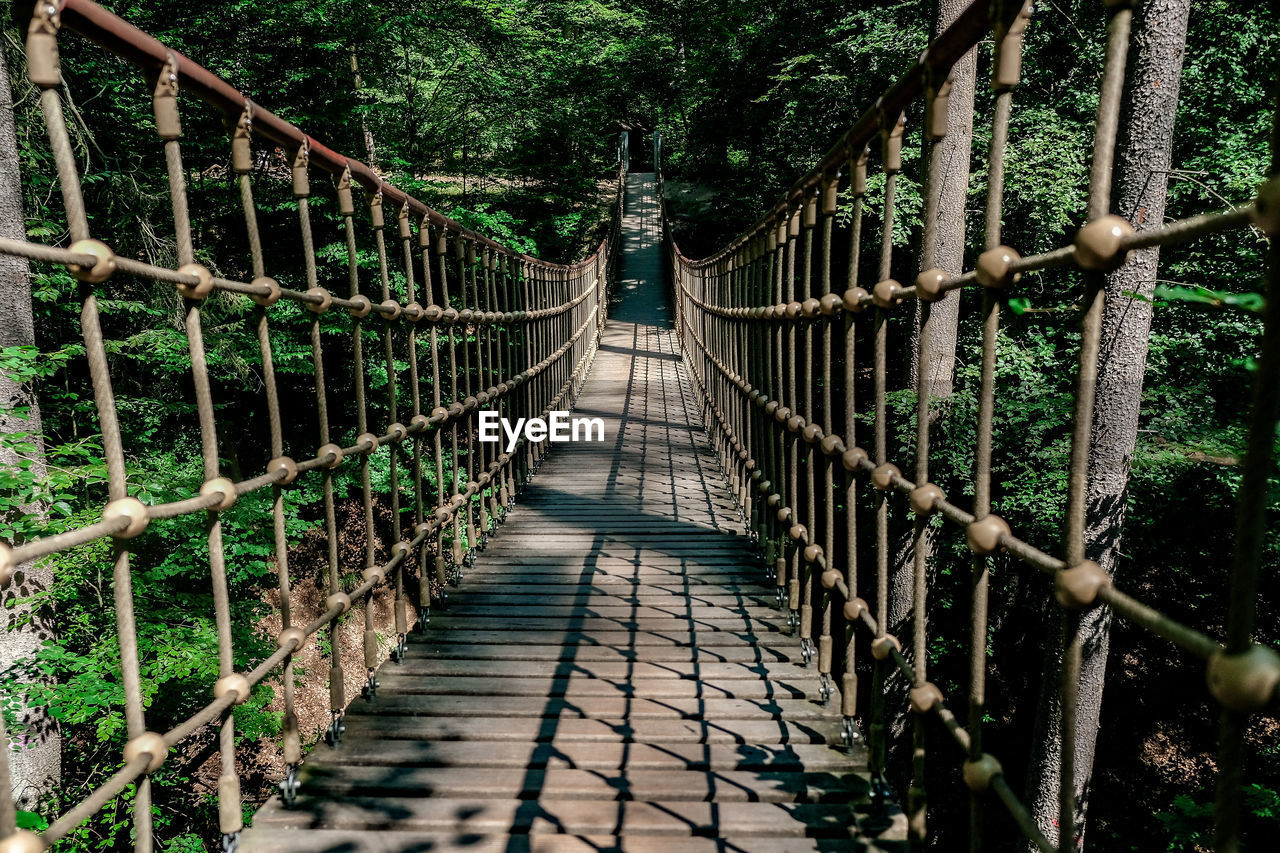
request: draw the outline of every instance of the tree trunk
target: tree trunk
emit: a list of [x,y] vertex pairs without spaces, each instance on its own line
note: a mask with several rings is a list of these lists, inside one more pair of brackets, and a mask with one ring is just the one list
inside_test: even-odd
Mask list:
[[[976,51],[972,50],[953,66],[948,107],[947,135],[937,144],[941,151],[942,166],[939,173],[937,230],[934,265],[956,277],[963,272],[965,241],[965,215],[970,172],[976,69]],[[937,399],[949,396],[953,391],[960,297],[962,291],[958,290],[932,305],[929,348],[922,355],[916,370],[923,368],[930,396]],[[970,0],[938,0],[938,10],[932,34],[935,39],[970,4]]]
[[[1156,283],[1159,247],[1133,251],[1128,264],[1105,278],[1106,293],[1088,473],[1086,539],[1086,554],[1114,576],[1126,507],[1125,493],[1136,443],[1153,303],[1127,295],[1152,296]],[[1121,114],[1125,119],[1118,138],[1113,196],[1118,214],[1127,218],[1139,232],[1163,223],[1190,0],[1141,0],[1135,9],[1131,50]],[[1083,645],[1075,754],[1078,844],[1082,843],[1109,646],[1110,610],[1102,607],[1084,613],[1079,627]],[[1029,794],[1036,821],[1050,839],[1057,838],[1060,744],[1056,736],[1061,720],[1056,678],[1051,676],[1061,655],[1059,641],[1043,681],[1036,725],[1038,747],[1029,776]]]
[[[374,138],[368,126],[367,115],[362,109],[360,113],[360,125],[369,167],[376,171],[378,167]],[[356,50],[354,46],[350,48],[349,58],[350,67],[353,78],[353,90],[357,104],[363,108],[366,103]]]
[[[942,166],[938,175],[938,204],[934,265],[956,276],[963,272],[965,237],[965,215],[970,167],[976,70],[976,50],[971,50],[953,66],[948,104],[947,133],[939,142]],[[916,388],[917,371],[924,365],[930,399],[947,398],[953,391],[960,290],[932,304],[929,347],[912,367],[910,388]],[[889,630],[902,640],[907,649],[914,595],[912,530],[909,523],[893,541],[888,618]],[[895,740],[907,730],[906,682],[895,673],[886,687],[902,697],[903,701],[890,700],[888,707],[895,709],[888,728]],[[934,39],[948,27],[969,4],[970,0],[938,0],[932,33]],[[917,313],[912,352],[918,351],[920,319]],[[926,534],[923,547],[932,554],[932,537]],[[927,168],[928,145],[922,168]],[[939,412],[932,414],[936,425]]]
[[[61,778],[60,733],[44,707],[25,707],[18,712],[18,726],[10,732],[9,757],[14,798],[20,808],[33,810],[44,797],[57,791]],[[0,637],[0,671],[9,671],[13,666],[31,658],[43,642],[52,636],[52,614],[43,608],[34,610],[28,602],[32,596],[46,589],[52,579],[52,571],[29,562],[19,565],[11,582],[1,592],[5,606],[4,633]],[[12,95],[4,50],[0,48],[0,237],[22,241],[26,237]],[[24,259],[0,255],[0,315],[8,318],[0,327],[0,348],[35,346],[28,264]],[[0,371],[0,434],[19,432],[33,434],[34,453],[22,456],[31,463],[26,472],[38,483],[46,478],[40,411],[34,390]],[[0,465],[16,468],[22,459],[9,448],[0,445]],[[29,506],[24,511],[42,517],[43,506]],[[26,674],[17,672],[18,680],[25,680]],[[16,413],[26,409],[26,416]]]

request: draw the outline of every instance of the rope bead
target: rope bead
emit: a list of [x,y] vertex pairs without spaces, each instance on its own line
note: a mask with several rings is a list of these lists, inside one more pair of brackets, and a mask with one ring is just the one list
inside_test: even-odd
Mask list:
[[1121,248],[1123,240],[1134,235],[1134,229],[1128,221],[1116,215],[1105,215],[1088,223],[1079,230],[1074,241],[1075,259],[1078,265],[1086,270],[1106,272],[1116,269],[1123,265],[1128,253]]
[[366,317],[372,310],[372,304],[370,299],[361,293],[350,297],[349,301],[355,303],[355,307],[347,308],[348,312],[354,317],[361,318]]
[[842,464],[846,471],[852,472],[856,472],[868,461],[869,457],[866,451],[860,447],[856,446],[845,451],[842,456]]
[[149,510],[137,498],[127,497],[112,501],[104,508],[102,516],[104,521],[113,521],[120,518],[128,518],[128,523],[124,529],[112,534],[117,539],[131,539],[142,533],[147,528],[149,521]]
[[1246,651],[1231,655],[1222,650],[1210,657],[1207,670],[1207,679],[1210,692],[1225,707],[1231,710],[1246,713],[1262,710],[1275,700],[1280,682],[1280,655],[1269,647],[1253,644]]
[[211,272],[205,267],[199,264],[191,263],[178,268],[177,273],[187,276],[194,276],[198,281],[194,284],[180,283],[176,285],[177,289],[185,298],[193,300],[203,300],[213,291],[213,280]]
[[250,299],[256,304],[263,307],[269,307],[275,304],[281,297],[282,289],[278,282],[272,278],[264,276],[253,279],[251,286],[267,289],[265,293],[252,293]]
[[330,292],[324,288],[316,286],[307,290],[306,295],[310,298],[304,303],[307,310],[317,314],[327,312],[332,304],[332,296]]
[[297,463],[291,458],[287,456],[281,456],[271,460],[267,465],[266,469],[268,473],[284,472],[284,476],[278,481],[278,485],[288,485],[293,483],[297,479],[299,472]]
[[251,692],[251,687],[246,677],[240,673],[233,673],[218,680],[213,689],[214,698],[223,699],[227,694],[234,693],[235,697],[233,704],[239,705],[247,701]]
[[901,652],[901,646],[897,638],[890,634],[885,634],[884,636],[873,639],[871,646],[871,652],[874,659],[881,661],[888,659],[894,651]]
[[925,302],[936,302],[947,294],[942,289],[942,284],[949,279],[948,273],[938,268],[933,268],[920,272],[915,281],[915,292],[918,299]]
[[917,714],[923,714],[927,713],[943,703],[944,699],[942,692],[937,686],[930,682],[926,682],[909,690],[909,701],[912,711]]
[[289,648],[294,653],[298,652],[303,646],[307,638],[306,634],[302,628],[296,626],[292,626],[282,630],[277,636],[277,643],[280,648]]
[[883,491],[887,490],[893,486],[894,480],[901,477],[901,473],[897,466],[891,463],[885,463],[876,467],[872,472],[871,477],[873,486],[878,490]]
[[971,523],[966,527],[966,537],[968,546],[973,553],[981,555],[991,554],[1000,548],[1003,537],[1011,534],[1011,529],[1005,520],[995,515],[988,515]]
[[932,514],[936,509],[936,502],[946,497],[940,487],[932,483],[927,483],[913,489],[909,496],[909,503],[912,511],[918,515],[926,516]]
[[1010,247],[1002,245],[983,252],[978,259],[976,269],[977,280],[982,286],[994,289],[1002,289],[1021,280],[1021,272],[1011,272],[1011,267],[1022,260],[1020,254]]
[[1255,200],[1251,214],[1254,224],[1267,235],[1274,239],[1280,236],[1280,176],[1263,183]]
[[854,287],[845,291],[842,298],[843,307],[847,311],[854,313],[862,313],[866,308],[866,302],[870,296],[867,290],[861,287]]
[[844,604],[842,610],[843,616],[848,622],[853,623],[861,619],[862,615],[870,610],[868,604],[863,598],[855,597],[847,600]]
[[169,748],[161,734],[148,731],[129,740],[126,744],[123,751],[123,760],[126,765],[130,763],[145,754],[150,758],[145,770],[147,774],[153,773],[163,765],[169,752]]
[[75,264],[68,264],[68,270],[80,281],[88,283],[99,283],[111,277],[116,269],[115,257],[113,251],[103,242],[91,239],[84,239],[73,242],[69,247],[70,252],[81,255],[92,255],[95,259],[93,265],[88,267]]
[[893,308],[902,301],[901,292],[903,288],[895,279],[885,279],[876,284],[872,293],[872,300],[876,307],[887,310]]
[[200,494],[204,496],[218,496],[218,501],[207,509],[213,511],[222,511],[230,508],[235,503],[237,496],[235,485],[230,479],[223,477],[208,480],[201,486]]
[[1054,578],[1055,596],[1061,606],[1068,610],[1082,610],[1094,606],[1101,590],[1111,585],[1111,579],[1098,563],[1087,560],[1078,565],[1055,573]]
[[1002,766],[996,757],[984,752],[979,758],[965,761],[962,770],[963,779],[967,787],[973,792],[984,792],[989,790],[994,778],[1003,774]]

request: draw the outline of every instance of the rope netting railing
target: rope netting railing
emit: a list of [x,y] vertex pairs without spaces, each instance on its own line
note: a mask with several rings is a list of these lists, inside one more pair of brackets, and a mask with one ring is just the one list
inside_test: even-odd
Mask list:
[[[28,77],[37,88],[67,217],[69,247],[0,239],[0,252],[66,268],[80,281],[80,319],[108,471],[109,499],[98,522],[44,538],[0,547],[0,583],[7,583],[21,564],[107,537],[113,542],[113,593],[128,739],[119,770],[39,834],[16,829],[7,752],[0,759],[0,851],[46,850],[132,784],[135,849],[153,849],[150,778],[177,745],[210,726],[217,727],[222,771],[218,781],[219,821],[225,849],[233,848],[243,823],[232,711],[263,678],[278,676],[283,694],[283,799],[292,802],[303,745],[295,703],[293,658],[324,628],[331,639],[347,613],[363,610],[364,694],[372,696],[382,658],[371,601],[380,587],[392,589],[395,641],[386,656],[402,659],[412,605],[423,628],[436,601],[501,521],[548,448],[523,439],[509,451],[477,439],[479,410],[492,408],[508,419],[543,417],[570,404],[580,390],[604,324],[607,288],[616,271],[621,182],[608,234],[590,258],[566,267],[529,257],[465,228],[258,105],[210,72],[88,0],[37,3],[27,34]],[[58,39],[67,29],[96,43],[146,76],[167,168],[179,267],[171,269],[116,254],[92,233],[64,114]],[[149,506],[131,495],[99,300],[121,276],[176,287],[181,297],[197,408],[204,481],[192,498]],[[207,546],[217,632],[219,678],[201,710],[165,731],[148,730],[140,672],[130,557],[151,520],[189,515]],[[254,477],[234,482],[223,474],[218,427],[201,322],[204,300],[218,290],[251,298],[268,422],[269,464]],[[254,278],[248,282],[223,279],[198,264],[180,140],[179,99],[183,92],[220,116],[229,130],[231,172],[238,187]],[[280,593],[278,649],[247,671],[235,671],[226,559],[219,514],[249,492],[268,489],[272,495],[273,553]],[[321,478],[328,586],[324,612],[305,625],[292,621],[285,510],[293,484],[305,475]],[[260,238],[254,193],[254,141],[283,150],[289,158],[307,290],[289,290],[270,277],[273,254]],[[310,342],[318,433],[297,459],[286,454],[283,423],[298,413],[281,411],[272,351],[288,335]],[[317,172],[330,179],[322,191],[335,199],[345,238],[349,288],[343,295],[319,283],[310,206]],[[352,462],[358,465],[366,554],[359,583],[348,589],[339,559],[334,470]],[[390,558],[379,564],[370,460],[383,452],[389,457]],[[326,315],[340,315],[350,331],[351,387],[326,382]],[[327,644],[330,720],[325,738],[334,745],[341,739],[347,699],[337,641]],[[357,423],[352,442],[344,446],[329,425],[336,394],[354,397]],[[387,375],[384,423],[370,423],[369,372],[381,368]],[[282,300],[300,303],[302,323],[272,324],[273,306]],[[359,250],[373,244],[380,274],[371,282],[356,263]],[[393,298],[390,270],[400,264],[406,301]],[[365,354],[365,331],[374,322],[383,351]],[[417,591],[404,588],[416,571]]]
[[[926,837],[925,757],[931,717],[963,756],[963,780],[970,793],[969,849],[984,850],[983,799],[994,794],[1029,841],[1045,852],[1076,850],[1075,741],[1083,611],[1102,606],[1206,662],[1208,689],[1221,708],[1215,848],[1238,850],[1245,727],[1252,714],[1277,708],[1280,655],[1253,640],[1267,497],[1280,404],[1280,315],[1276,298],[1280,220],[1280,152],[1273,147],[1268,174],[1254,203],[1140,230],[1110,212],[1112,169],[1133,11],[1126,0],[1108,0],[1105,58],[1094,135],[1086,220],[1071,245],[1025,258],[1001,241],[1005,148],[1031,3],[979,0],[968,7],[785,198],[749,230],[707,259],[691,260],[670,244],[682,348],[704,402],[704,417],[732,486],[760,542],[779,598],[830,696],[838,678],[847,739],[859,739],[856,664],[865,635],[873,662],[868,731],[873,788],[886,796],[886,683],[894,669],[909,682],[912,766],[907,808],[910,837]],[[1213,637],[1131,596],[1085,555],[1086,487],[1106,272],[1122,267],[1132,249],[1178,244],[1251,225],[1270,237],[1267,303],[1239,495],[1225,637]],[[1026,541],[991,509],[997,339],[1008,296],[1024,272],[1077,267],[1084,284],[1061,545]],[[997,551],[1047,575],[1061,615],[1064,653],[1057,677],[1060,702],[1060,797],[1056,840],[1046,836],[983,744],[991,564]],[[937,410],[923,364],[916,370],[914,444],[895,460],[887,411],[891,365],[919,358],[930,344],[932,304],[961,289],[980,293],[981,348],[971,505],[963,508],[930,482],[930,423]],[[939,192],[951,67],[989,35],[993,40],[991,133],[982,252],[974,270],[946,272],[936,267]],[[935,515],[964,533],[973,568],[951,597],[969,607],[968,692],[957,711],[928,676],[929,531]],[[892,279],[895,183],[903,169],[904,110],[923,108],[922,197],[917,279],[907,287]],[[910,513],[910,650],[889,632],[892,513]],[[878,139],[885,178],[877,280],[866,288],[859,281],[870,145]],[[891,318],[919,304],[919,336],[890,345]],[[874,536],[875,570],[867,581],[858,564],[860,538]],[[858,506],[866,501],[875,517],[870,535],[858,527]],[[860,372],[873,374],[871,399],[854,398]],[[842,194],[853,206],[846,224],[838,214]],[[871,435],[859,434],[859,419],[872,421]]]

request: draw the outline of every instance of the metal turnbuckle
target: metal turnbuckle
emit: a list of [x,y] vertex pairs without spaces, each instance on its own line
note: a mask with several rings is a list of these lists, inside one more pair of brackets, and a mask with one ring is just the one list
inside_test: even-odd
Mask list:
[[221,846],[222,853],[236,853],[239,848],[240,832],[236,832],[222,835]]
[[[785,606],[786,600],[786,595],[783,587],[779,586],[775,586],[775,598],[776,606],[780,608]],[[776,574],[773,579],[776,580]]]
[[811,638],[801,638],[801,652],[803,660],[803,664],[806,666],[810,665],[816,655],[816,647]]
[[390,654],[391,659],[398,664],[403,662],[407,649],[407,634],[398,634],[398,639]]
[[325,735],[325,739],[331,746],[336,747],[341,743],[343,733],[345,732],[345,726],[341,723],[345,712],[341,710],[331,710],[332,718]]
[[819,691],[822,703],[825,705],[834,694],[835,690],[834,685],[828,673],[821,673]]
[[300,786],[297,775],[298,764],[291,763],[287,765],[285,777],[279,783],[279,787],[283,804],[287,808],[291,808],[295,805],[298,790]]
[[367,700],[372,700],[376,698],[376,694],[379,684],[375,674],[375,670],[371,668],[367,672],[367,679],[362,689],[362,696]]
[[794,631],[798,630],[800,623],[800,618],[799,611],[794,609],[789,611],[787,621],[789,629],[794,632]]
[[851,749],[862,741],[862,736],[853,717],[846,715],[843,719],[842,733],[845,746]]
[[422,608],[419,614],[416,623],[417,632],[424,633],[428,630],[430,623],[430,606]]

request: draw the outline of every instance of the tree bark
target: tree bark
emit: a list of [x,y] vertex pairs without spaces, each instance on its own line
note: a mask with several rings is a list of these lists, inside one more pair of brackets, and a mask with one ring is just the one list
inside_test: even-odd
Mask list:
[[[20,808],[33,810],[44,797],[57,791],[61,777],[60,732],[45,708],[30,706],[18,711],[18,726],[9,733],[9,760],[14,799]],[[28,562],[19,565],[9,585],[0,592],[4,602],[4,632],[0,639],[0,671],[11,672],[21,681],[29,677],[22,670],[22,662],[30,660],[44,641],[52,637],[52,614],[43,608],[33,609],[29,598],[47,588],[52,579],[51,569]],[[12,95],[4,50],[0,48],[0,237],[22,241],[26,237]],[[8,318],[0,327],[0,348],[35,346],[28,263],[23,259],[0,255],[0,315]],[[19,432],[33,434],[36,451],[23,457],[30,461],[29,475],[41,482],[46,476],[40,412],[34,390],[0,371],[0,434]],[[0,465],[16,468],[21,459],[13,450],[0,445]],[[43,506],[23,507],[28,513],[43,516]]]
[[[363,109],[360,113],[360,125],[369,167],[376,171],[378,167],[374,137],[368,126],[367,117]],[[350,69],[353,76],[353,91],[357,104],[363,107],[366,103],[362,78],[359,69],[358,57],[354,46],[351,46],[349,54]]]
[[[1159,247],[1134,251],[1125,267],[1105,276],[1106,292],[1087,484],[1086,554],[1114,577],[1125,516],[1127,484],[1136,445],[1153,305],[1149,300],[1156,285]],[[1140,0],[1135,10],[1113,185],[1114,209],[1140,231],[1161,225],[1164,216],[1175,120],[1191,0]],[[1096,745],[1109,645],[1111,611],[1101,606],[1083,614],[1079,628],[1083,644],[1076,733],[1077,845],[1082,842]],[[1061,718],[1056,679],[1047,673],[1055,672],[1061,646],[1059,637],[1042,684],[1037,720],[1037,748],[1029,777],[1029,793],[1036,822],[1051,840],[1057,837],[1060,754],[1059,728]]]
[[[947,135],[937,144],[941,151],[942,166],[938,176],[938,211],[934,266],[956,276],[963,272],[965,242],[965,214],[970,173],[977,52],[972,50],[953,66],[948,107]],[[959,290],[932,305],[929,347],[921,356],[917,369],[924,369],[927,385],[933,398],[948,397],[953,391],[960,296]],[[969,0],[938,0],[938,13],[935,19],[932,36],[936,38],[969,4]]]
[[[956,276],[963,272],[965,237],[965,214],[970,170],[977,54],[973,49],[953,65],[948,108],[946,135],[936,144],[941,150],[942,167],[938,175],[938,204],[934,265]],[[960,290],[932,304],[929,347],[912,366],[910,388],[916,388],[917,371],[924,367],[930,399],[942,399],[953,393]],[[909,523],[899,536],[894,537],[888,615],[889,631],[903,641],[906,649],[914,597],[912,530]],[[937,0],[931,38],[937,38],[969,4],[970,0]],[[906,731],[907,702],[890,700],[888,707],[896,709],[888,729],[895,739]],[[886,688],[904,697],[908,685],[895,673]],[[920,317],[917,313],[912,352],[919,351]],[[932,553],[932,537],[927,532],[923,543],[928,555]],[[926,169],[930,147],[926,144],[922,167]],[[935,411],[932,415],[935,425],[941,414]]]

